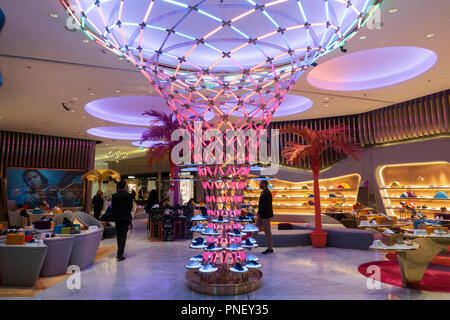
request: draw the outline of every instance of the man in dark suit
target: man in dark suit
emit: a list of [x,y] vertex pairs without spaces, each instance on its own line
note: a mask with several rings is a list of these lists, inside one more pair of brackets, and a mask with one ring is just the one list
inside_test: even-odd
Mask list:
[[131,213],[133,206],[133,202],[132,197],[127,191],[126,181],[120,181],[117,185],[117,192],[112,197],[112,213],[115,223],[116,228],[118,249],[117,254],[117,258],[119,262],[125,259],[123,255],[126,242],[127,234],[129,228],[132,222],[132,217]]
[[265,254],[273,253],[273,239],[272,237],[270,219],[274,216],[273,212],[272,201],[272,195],[268,187],[268,180],[260,180],[260,188],[262,191],[259,200],[259,204],[258,208],[256,225],[259,227],[263,226],[268,242],[268,248],[262,253]]
[[104,204],[103,196],[101,191],[97,191],[97,194],[93,197],[92,204],[94,212],[94,217],[98,220],[101,214]]

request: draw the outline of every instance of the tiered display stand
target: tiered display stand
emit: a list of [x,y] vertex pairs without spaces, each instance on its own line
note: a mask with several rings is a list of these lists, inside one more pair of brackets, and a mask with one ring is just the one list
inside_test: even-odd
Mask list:
[[236,295],[250,292],[258,288],[263,275],[259,269],[263,266],[257,262],[258,258],[253,255],[247,256],[251,249],[259,246],[248,238],[256,229],[251,223],[253,219],[242,215],[241,208],[244,190],[250,170],[250,166],[200,166],[198,170],[201,183],[206,193],[207,215],[202,217],[197,216],[192,219],[198,221],[192,230],[206,236],[206,240],[201,244],[194,239],[191,248],[203,250],[203,255],[191,257],[191,263],[185,265],[188,269],[186,277],[192,290],[198,292],[211,295]]

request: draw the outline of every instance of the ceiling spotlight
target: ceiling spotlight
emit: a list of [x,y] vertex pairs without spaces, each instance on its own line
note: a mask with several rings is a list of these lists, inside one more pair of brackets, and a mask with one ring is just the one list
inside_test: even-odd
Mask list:
[[68,111],[72,110],[64,104],[66,103],[62,103],[62,107],[67,111]]
[[363,36],[358,37],[362,40],[366,39],[367,37],[363,35]]
[[50,11],[49,16],[53,18],[57,18],[58,16],[56,13],[52,12],[51,13]]
[[327,97],[322,98],[325,100],[329,100],[329,98]]
[[92,95],[96,95],[94,93],[90,92],[89,95],[94,96]]
[[87,43],[89,43],[89,40],[87,39],[83,39],[82,42]]
[[72,98],[73,101],[77,101],[79,99],[75,98]]
[[120,90],[115,90],[116,93],[120,93]]
[[324,107],[328,107],[329,105],[328,104],[324,104]]
[[340,47],[340,51],[344,53],[348,52],[346,51],[348,50],[343,47]]
[[393,14],[391,13],[396,13],[398,10],[398,8],[393,8],[389,10],[389,13]]
[[435,35],[432,33],[428,34],[427,33],[426,37],[429,38],[433,37]]

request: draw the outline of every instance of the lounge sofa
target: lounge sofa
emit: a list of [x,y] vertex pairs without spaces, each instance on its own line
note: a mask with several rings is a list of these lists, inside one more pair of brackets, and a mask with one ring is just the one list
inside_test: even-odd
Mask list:
[[79,234],[73,236],[74,241],[68,265],[77,265],[81,270],[93,264],[96,256],[99,245],[103,235],[103,228],[98,230]]
[[[364,230],[344,228],[323,227],[322,230],[328,233],[327,238],[327,246],[332,247],[355,249],[368,250],[372,244],[374,240],[372,232]],[[313,228],[310,229],[313,230]]]
[[[284,230],[278,230],[276,226],[272,227],[273,243],[274,247],[281,247],[302,246],[306,246],[311,245],[310,236],[311,230],[302,229]],[[264,232],[259,232],[255,239],[260,246],[265,247],[268,245],[266,236],[265,236]]]
[[44,244],[47,245],[47,251],[41,271],[39,275],[45,277],[58,275],[66,273],[74,242],[74,237],[65,237],[63,238],[54,238],[44,239]]
[[5,286],[33,286],[38,278],[46,254],[47,248],[46,244],[22,245],[12,245],[0,244],[0,270],[1,284]]

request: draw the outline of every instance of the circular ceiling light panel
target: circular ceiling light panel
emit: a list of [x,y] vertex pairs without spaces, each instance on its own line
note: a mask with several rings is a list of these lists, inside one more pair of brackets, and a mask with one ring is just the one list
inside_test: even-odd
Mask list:
[[[180,122],[188,122],[192,119],[205,120],[206,113],[213,113],[215,117],[204,124],[209,128],[216,128],[220,130],[266,126],[279,106],[281,99],[295,84],[298,79],[316,60],[340,47],[361,30],[372,15],[380,6],[383,0],[344,0],[324,1],[306,0],[228,1],[208,0],[195,2],[186,0],[142,1],[122,0],[94,1],[90,0],[65,0],[61,2],[74,20],[85,33],[99,44],[120,56],[124,56],[131,63],[145,76],[158,94],[166,99],[169,106],[177,115]],[[267,104],[262,98],[254,101],[260,104],[258,109],[248,100],[263,92],[278,97]],[[236,111],[244,116],[228,119]],[[235,107],[229,108],[232,99]],[[249,113],[247,109],[256,110]]]
[[140,140],[143,132],[147,129],[145,128],[134,127],[114,126],[108,127],[99,127],[88,129],[87,133],[94,136],[111,139],[126,140]]
[[133,145],[142,148],[150,148],[154,146],[154,145],[158,143],[162,142],[164,141],[152,141],[146,140],[148,141],[143,141],[142,143],[139,141],[135,141],[131,143]]
[[[309,109],[313,106],[313,101],[305,97],[290,94],[286,94],[283,99],[282,102],[278,108],[274,113],[272,117],[275,118],[288,116],[298,114],[303,112]],[[258,94],[253,98],[248,100],[245,110],[248,114],[254,117],[258,117],[260,112],[264,112],[260,108],[260,98]],[[274,95],[268,94],[264,94],[262,97],[263,102],[266,104],[270,104],[275,99]],[[225,112],[230,112],[231,110],[236,108],[236,103],[227,103],[221,110]],[[246,115],[242,111],[237,109],[236,111],[232,111],[230,115],[238,117],[243,117]]]
[[430,69],[437,62],[437,56],[432,50],[416,47],[385,47],[366,50],[344,55],[334,59],[325,62],[319,65],[309,72],[307,80],[311,85],[320,89],[335,91],[350,91],[367,90],[395,85],[416,77]]
[[279,107],[273,115],[273,118],[282,117],[301,113],[309,109],[313,106],[313,101],[305,97],[301,96],[293,95],[289,94],[284,97],[283,101]]
[[[167,105],[164,99],[160,97],[138,96],[125,96],[121,97],[113,97],[95,100],[90,102],[85,105],[85,110],[91,115],[97,118],[112,122],[130,125],[145,126],[149,126],[151,120],[153,120],[153,117],[147,115],[143,115],[144,111],[155,110],[167,113],[172,113],[172,111]],[[204,120],[209,121],[215,116],[212,112],[206,112]]]

